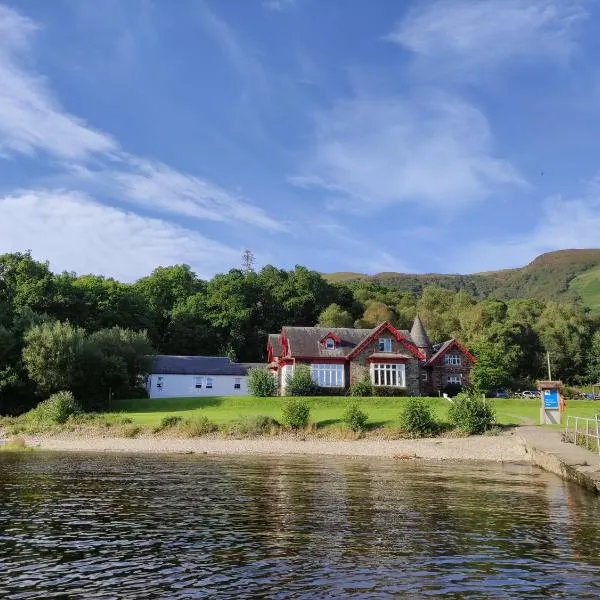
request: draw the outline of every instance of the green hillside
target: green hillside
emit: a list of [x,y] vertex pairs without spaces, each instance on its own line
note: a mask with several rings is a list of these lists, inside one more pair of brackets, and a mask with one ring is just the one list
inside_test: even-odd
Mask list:
[[589,307],[594,315],[600,316],[600,267],[596,267],[584,272],[573,279],[570,285],[570,289],[582,299],[585,305]]
[[368,275],[356,273],[333,273],[324,275],[329,281],[338,282],[368,281],[392,287],[401,291],[409,291],[418,296],[426,286],[435,285],[455,291],[464,290],[476,298],[495,297],[503,299],[520,298],[534,298],[546,300],[580,296],[588,306],[600,312],[600,249],[572,249],[547,253],[540,256],[524,267],[519,268],[464,275],[458,274],[423,274],[383,273]]

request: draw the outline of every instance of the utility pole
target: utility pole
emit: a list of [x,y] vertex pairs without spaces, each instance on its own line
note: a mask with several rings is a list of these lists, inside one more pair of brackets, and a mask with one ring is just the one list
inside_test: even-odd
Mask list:
[[547,350],[547,359],[548,377],[548,381],[552,381],[551,367],[550,360],[549,352]]

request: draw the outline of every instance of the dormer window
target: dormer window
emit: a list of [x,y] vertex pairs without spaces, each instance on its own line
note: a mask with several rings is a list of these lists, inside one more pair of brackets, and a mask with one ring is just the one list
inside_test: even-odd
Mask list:
[[331,338],[327,338],[325,342],[325,348],[329,350],[331,350],[335,349],[335,340],[334,340]]
[[392,342],[390,338],[379,338],[378,343],[378,351],[381,352],[391,352],[392,350]]

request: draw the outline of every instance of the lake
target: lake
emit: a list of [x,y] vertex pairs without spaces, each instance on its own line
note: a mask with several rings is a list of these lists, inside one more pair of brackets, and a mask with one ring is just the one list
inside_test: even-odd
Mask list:
[[593,598],[600,596],[600,506],[597,496],[528,465],[421,463],[377,459],[325,457],[247,457],[97,455],[32,452],[0,454],[0,597],[19,598],[83,597],[108,598],[270,597],[274,598],[367,597],[520,598],[524,597]]

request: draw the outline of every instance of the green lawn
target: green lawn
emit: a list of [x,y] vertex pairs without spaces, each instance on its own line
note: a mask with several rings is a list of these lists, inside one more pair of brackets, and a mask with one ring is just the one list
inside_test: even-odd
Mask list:
[[[158,425],[163,417],[170,415],[186,418],[195,415],[203,414],[216,424],[225,424],[235,422],[246,416],[267,415],[281,421],[282,407],[287,398],[219,397],[199,398],[143,399],[116,401],[113,412],[107,414],[107,418],[128,417],[137,425],[152,427]],[[504,399],[490,400],[495,407],[498,422],[502,424],[524,424],[539,423],[539,400]],[[362,398],[358,401],[369,417],[369,423],[374,426],[397,425],[400,412],[406,400],[405,398]],[[349,399],[342,397],[320,397],[307,399],[311,406],[311,420],[321,428],[339,423]],[[600,402],[586,401],[568,401],[566,408],[566,415],[593,417],[600,409]],[[449,401],[442,398],[427,398],[438,420],[446,421]]]

